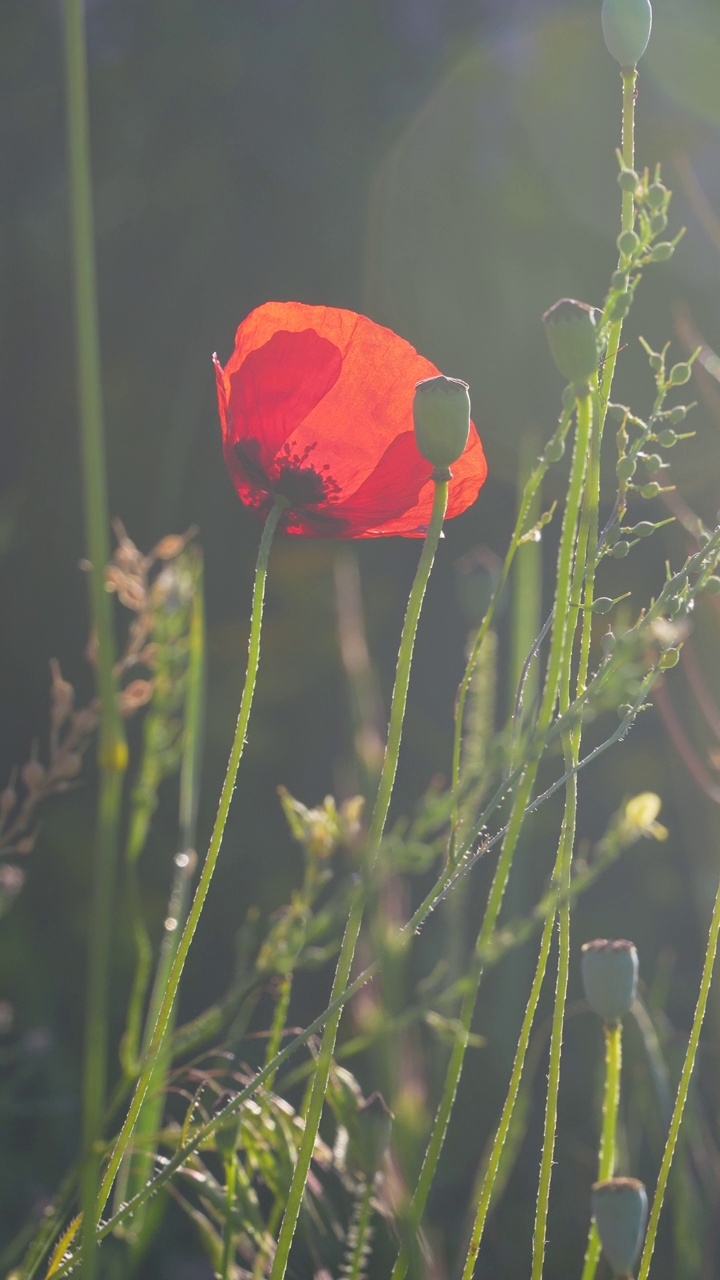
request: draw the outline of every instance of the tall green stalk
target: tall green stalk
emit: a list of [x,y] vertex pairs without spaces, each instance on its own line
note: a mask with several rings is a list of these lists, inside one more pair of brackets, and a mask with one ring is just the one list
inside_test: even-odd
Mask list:
[[243,752],[259,664],[262,617],[269,554],[275,529],[287,504],[283,498],[276,498],[263,529],[258,555],[253,594],[247,669],[237,724],[208,851],[188,917],[171,964],[153,1032],[125,1121],[115,1143],[101,1186],[95,1210],[95,1227],[106,1203],[121,1162],[131,1140],[142,1105],[162,1052],[185,962],[205,902],[217,861],[228,816],[240,760]]
[[[427,584],[441,532],[447,504],[448,479],[436,478],[432,515],[409,599],[400,643],[385,754],[367,841],[366,872],[371,872],[377,858],[389,808],[397,767],[416,630]],[[285,1274],[320,1122],[341,1014],[339,1007],[327,1019],[315,1068],[302,1141],[289,1192],[269,1280],[282,1280]],[[341,947],[330,999],[334,1001],[347,987],[364,912],[365,894],[361,890],[352,904]]]
[[[516,849],[532,794],[545,736],[550,725],[560,689],[567,630],[576,611],[571,608],[575,548],[589,444],[589,419],[579,417],[570,480],[559,549],[553,624],[543,698],[533,739],[535,753],[530,759],[518,785],[476,946],[476,952],[459,1016],[462,1033],[456,1039],[446,1073],[444,1086],[409,1213],[408,1228],[411,1232],[419,1228],[444,1141],[459,1083],[473,1015],[484,968],[483,954],[497,922]],[[403,1280],[408,1271],[408,1250],[403,1244],[392,1273],[392,1280]]]
[[637,1280],[647,1280],[656,1240],[657,1230],[690,1083],[708,1000],[720,933],[720,886],[715,899],[699,992],[688,1045],[684,1061],[665,1148],[657,1183]]
[[[99,755],[100,787],[96,826],[92,908],[90,919],[82,1123],[83,1159],[82,1198],[85,1224],[92,1223],[98,1171],[97,1143],[100,1137],[106,1097],[107,1061],[107,996],[113,899],[118,857],[122,782],[127,763],[127,748],[116,696],[115,651],[110,599],[105,589],[104,572],[109,558],[108,513],[96,287],[85,36],[82,0],[64,0],[65,80],[70,185],[77,356],[86,547],[90,564],[89,577],[91,616],[97,643],[97,678],[100,701]],[[83,1231],[82,1280],[94,1280],[96,1247],[92,1229]]]
[[[604,1025],[605,1041],[605,1078],[603,1102],[603,1115],[598,1168],[598,1181],[605,1181],[613,1176],[615,1164],[616,1134],[620,1092],[620,1082],[622,1058],[622,1025],[620,1021]],[[599,1235],[594,1221],[591,1222],[581,1280],[594,1280],[601,1251]]]

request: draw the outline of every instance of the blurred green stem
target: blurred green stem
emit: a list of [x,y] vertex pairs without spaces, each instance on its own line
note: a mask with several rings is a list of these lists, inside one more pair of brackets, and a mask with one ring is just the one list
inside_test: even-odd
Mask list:
[[700,987],[692,1026],[656,1188],[637,1280],[647,1280],[655,1244],[659,1219],[675,1150],[707,1005],[720,933],[720,886],[714,903]]
[[[388,813],[397,767],[415,637],[420,613],[447,506],[448,479],[436,478],[432,515],[409,599],[400,643],[390,715],[387,744],[367,840],[365,869],[368,874],[375,865]],[[341,1014],[340,1006],[327,1018],[315,1069],[302,1140],[289,1192],[269,1280],[282,1280],[285,1274],[320,1122]],[[334,1001],[347,987],[364,912],[365,895],[362,889],[353,901],[342,943],[330,1000]]]
[[260,655],[260,637],[269,552],[276,527],[286,505],[285,499],[277,498],[264,525],[258,556],[253,594],[247,669],[237,724],[216,818],[207,854],[189,914],[170,966],[155,1025],[127,1116],[115,1144],[101,1185],[96,1211],[100,1215],[106,1203],[119,1167],[133,1134],[142,1105],[162,1052],[184,966],[216,866],[243,750],[255,687]]
[[109,559],[108,514],[95,267],[84,14],[81,0],[64,0],[65,76],[68,149],[69,153],[77,357],[86,544],[88,557],[91,613],[97,648],[97,680],[100,699],[100,724],[98,746],[100,789],[96,825],[93,894],[90,921],[82,1133],[83,1156],[82,1199],[85,1226],[82,1237],[82,1280],[93,1280],[96,1268],[96,1253],[94,1209],[99,1165],[96,1149],[101,1133],[106,1096],[108,979],[123,777],[127,764],[127,748],[116,696],[114,640],[110,598],[105,589],[105,567]]
[[[604,1181],[612,1177],[614,1172],[617,1123],[619,1103],[622,1054],[622,1026],[619,1022],[604,1025],[605,1043],[605,1078],[603,1108],[603,1119],[599,1154],[598,1181]],[[599,1235],[593,1219],[590,1227],[581,1280],[594,1280],[601,1250]]]

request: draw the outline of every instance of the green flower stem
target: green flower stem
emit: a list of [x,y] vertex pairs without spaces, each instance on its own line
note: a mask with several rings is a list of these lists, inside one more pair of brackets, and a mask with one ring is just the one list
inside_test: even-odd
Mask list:
[[[430,1138],[408,1216],[408,1230],[418,1231],[440,1156],[458,1087],[484,965],[483,954],[494,931],[504,896],[515,852],[531,799],[540,758],[556,704],[561,683],[563,656],[566,650],[569,663],[571,646],[565,639],[569,625],[574,629],[576,614],[571,608],[571,598],[575,544],[581,508],[589,442],[590,416],[578,417],[576,439],[558,557],[554,615],[544,692],[534,737],[535,749],[519,782],[476,945],[476,952],[458,1019],[461,1031],[454,1044]],[[408,1267],[408,1250],[403,1244],[392,1273],[392,1280],[404,1280]],[[456,724],[456,741],[461,718],[461,703],[459,697]]]
[[462,1280],[471,1280],[478,1254],[495,1182],[518,1095],[528,1047],[547,964],[556,914],[554,901],[546,916],[541,939],[538,961],[518,1041],[508,1090],[480,1189],[469,1247],[462,1275]]
[[658,1224],[688,1092],[709,995],[720,932],[720,886],[715,899],[700,987],[692,1026],[656,1188],[637,1280],[647,1280],[655,1244]]
[[[436,479],[432,515],[408,603],[400,644],[385,754],[367,842],[366,870],[371,871],[376,861],[390,803],[396,773],[415,637],[419,616],[443,523],[447,503],[448,483],[447,479]],[[285,1273],[319,1127],[341,1014],[339,1007],[327,1019],[317,1060],[302,1139],[281,1226],[270,1280],[281,1280]],[[331,994],[332,1003],[347,987],[363,916],[365,900],[363,892],[354,897],[341,947]]]
[[372,1216],[372,1202],[374,1179],[368,1178],[363,1186],[356,1212],[349,1236],[351,1243],[351,1254],[344,1264],[342,1272],[343,1280],[362,1280],[367,1274],[365,1267],[367,1253],[370,1243],[369,1235]]
[[[557,1123],[561,1058],[566,998],[570,966],[570,910],[569,893],[577,812],[577,774],[573,772],[566,785],[565,809],[555,871],[562,899],[558,909],[559,935],[558,971],[552,1022],[544,1132],[533,1238],[533,1254],[531,1280],[542,1280]],[[583,598],[584,611],[577,681],[577,694],[584,692],[589,662],[599,501],[599,431],[593,428],[593,413],[596,397],[594,388],[589,388],[577,397],[578,438],[586,440],[589,459],[580,528],[576,553],[573,594],[578,599],[584,576],[585,586]],[[563,668],[560,681],[559,710],[565,713],[570,705],[571,664],[575,623],[571,618],[566,634]],[[569,773],[578,764],[582,726],[580,721],[564,738],[566,768]]]
[[155,1071],[172,1013],[185,962],[205,902],[217,861],[233,794],[238,768],[243,751],[259,665],[261,625],[269,554],[274,532],[286,504],[283,499],[276,499],[264,526],[258,554],[252,603],[248,663],[238,719],[209,848],[191,907],[170,968],[156,1023],[126,1118],[112,1152],[102,1183],[95,1210],[96,1216],[94,1226],[106,1203],[119,1167],[132,1136],[147,1090]]
[[[625,69],[621,72],[623,93],[622,102],[622,149],[623,165],[629,169],[634,168],[635,114],[635,103],[637,76],[637,69]],[[620,345],[623,323],[621,319],[612,323],[608,328],[607,345],[607,355],[604,365],[601,384],[600,398],[602,415],[601,430],[614,376],[616,360]],[[633,192],[623,191],[621,209],[621,232],[633,229],[634,219]]]
[[[605,1080],[603,1106],[603,1119],[599,1153],[598,1182],[612,1178],[614,1172],[617,1123],[619,1103],[622,1054],[622,1023],[605,1023]],[[593,1219],[590,1227],[581,1280],[594,1280],[601,1251],[599,1235]]]
[[[480,650],[492,622],[496,608],[509,574],[529,517],[534,509],[539,489],[549,464],[541,460],[532,472],[525,484],[511,541],[489,606],[474,639],[473,643],[456,699],[452,767],[452,790],[451,835],[449,853],[449,860],[452,864],[457,858],[456,846],[459,824],[459,806],[462,740],[466,701]],[[570,422],[570,413],[565,413],[561,419],[557,436],[563,440]]]
[[233,1226],[237,1176],[237,1157],[234,1152],[225,1163],[226,1182],[226,1212],[223,1237],[223,1248],[219,1280],[231,1280],[233,1273],[233,1260],[235,1237]]
[[[86,546],[90,564],[89,581],[92,622],[97,642],[97,678],[100,701],[98,752],[100,790],[96,823],[93,895],[90,923],[82,1125],[83,1154],[82,1199],[86,1222],[91,1220],[98,1175],[97,1143],[100,1137],[106,1097],[107,1057],[107,996],[113,899],[118,857],[122,782],[127,763],[127,748],[116,696],[114,640],[110,599],[105,589],[104,572],[109,558],[108,513],[96,288],[84,15],[81,0],[64,0],[65,70],[68,152],[69,156],[77,356]],[[95,1273],[96,1245],[92,1231],[83,1231],[82,1280],[92,1280]]]

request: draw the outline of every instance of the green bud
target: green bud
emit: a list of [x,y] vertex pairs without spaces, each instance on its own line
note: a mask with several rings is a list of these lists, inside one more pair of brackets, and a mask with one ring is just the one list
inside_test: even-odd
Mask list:
[[592,603],[592,612],[601,615],[609,613],[614,606],[615,600],[605,597],[599,597]]
[[651,536],[657,526],[651,522],[643,521],[634,526],[630,532],[635,536],[641,538]]
[[669,648],[662,653],[659,660],[658,666],[660,670],[667,670],[673,668],[678,664],[680,657],[680,651],[676,648]]
[[663,208],[669,193],[667,188],[661,183],[651,183],[646,192],[646,200],[651,209],[655,210],[659,210]]
[[626,192],[634,192],[638,184],[638,175],[633,169],[622,169],[618,175],[618,182],[622,190]]
[[586,304],[570,299],[561,299],[543,314],[542,318],[553,359],[560,373],[573,384],[586,384],[588,380],[598,369],[600,352],[594,309]]
[[592,1185],[591,1206],[603,1250],[615,1276],[630,1277],[644,1237],[648,1207],[646,1189],[639,1180],[628,1178],[614,1178]]
[[668,222],[667,216],[663,213],[659,213],[650,218],[650,230],[653,235],[658,235],[667,228]]
[[[686,419],[688,410],[685,405],[680,405],[673,408],[668,415],[668,420],[673,426],[680,425]],[[666,434],[675,436],[672,443],[676,443],[677,437],[671,432]]]
[[627,289],[628,281],[628,273],[622,270],[617,270],[612,273],[610,284],[611,283],[611,288],[623,291],[623,292]]
[[557,439],[553,438],[546,444],[543,455],[546,462],[551,463],[557,462],[563,457],[565,450],[565,443],[564,439]]
[[677,434],[671,428],[666,428],[659,433],[657,438],[660,445],[665,448],[673,447],[677,442]]
[[628,314],[632,303],[632,294],[628,292],[621,293],[613,300],[608,309],[607,317],[611,322],[622,319]]
[[616,467],[616,473],[619,481],[625,483],[631,480],[635,472],[637,464],[636,458],[629,455],[625,455],[618,460]]
[[614,525],[607,531],[606,540],[608,546],[614,546],[619,541],[621,532],[619,525]]
[[468,385],[459,379],[438,376],[419,381],[416,386],[413,409],[416,442],[420,453],[437,468],[447,468],[462,455],[468,440],[470,424],[470,402]]
[[644,463],[650,473],[655,472],[661,469],[664,465],[661,457],[655,453],[644,457]]
[[630,548],[630,544],[626,541],[621,540],[615,543],[612,548],[611,553],[614,558],[622,559],[628,555]]
[[673,255],[676,247],[670,242],[661,242],[652,248],[647,256],[647,261],[655,263],[668,261]]
[[720,594],[720,577],[713,575],[707,579],[704,585],[704,591],[711,595],[716,595]]
[[654,499],[660,494],[660,486],[656,481],[651,481],[641,487],[640,490],[641,496],[645,499]]
[[626,418],[628,411],[627,407],[617,404],[608,404],[608,415],[613,420],[622,423]]
[[651,31],[652,21],[652,9],[649,0],[603,0],[601,16],[604,39],[609,52],[619,63],[622,69],[634,68],[647,47]]
[[683,362],[675,365],[671,368],[667,381],[669,385],[677,386],[688,382],[691,376],[691,364]]
[[660,373],[664,367],[662,355],[653,352],[649,357],[649,362],[651,370],[656,373]]
[[638,975],[638,956],[634,944],[626,940],[611,941],[606,939],[597,939],[583,945],[581,960],[582,981],[586,999],[591,1008],[604,1022],[613,1023],[619,1021],[631,1008],[636,994]]
[[631,257],[638,251],[640,244],[639,236],[632,230],[626,230],[619,235],[617,239],[617,246],[620,253],[627,257]]
[[601,641],[603,652],[606,657],[610,657],[614,653],[616,646],[616,638],[612,631],[606,632]]

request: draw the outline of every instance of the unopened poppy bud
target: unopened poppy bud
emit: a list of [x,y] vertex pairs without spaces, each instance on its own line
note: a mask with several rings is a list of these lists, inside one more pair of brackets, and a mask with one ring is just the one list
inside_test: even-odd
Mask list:
[[542,318],[553,359],[560,373],[574,384],[586,384],[599,367],[600,351],[594,309],[586,304],[572,299],[561,299],[543,314]]
[[646,49],[650,36],[652,24],[652,11],[650,0],[603,0],[601,15],[603,33],[607,49],[624,70],[634,68]]
[[626,940],[610,941],[606,939],[597,939],[583,945],[581,964],[583,986],[586,999],[593,1011],[607,1023],[618,1022],[630,1008],[635,998],[638,975],[638,957],[634,944]]
[[446,468],[459,459],[466,447],[470,428],[470,402],[468,385],[462,380],[439,375],[416,383],[413,410],[416,443],[420,453],[437,468]]
[[647,1194],[643,1183],[633,1178],[614,1178],[592,1185],[591,1206],[603,1250],[616,1276],[626,1277],[631,1275],[644,1236],[647,1213]]

